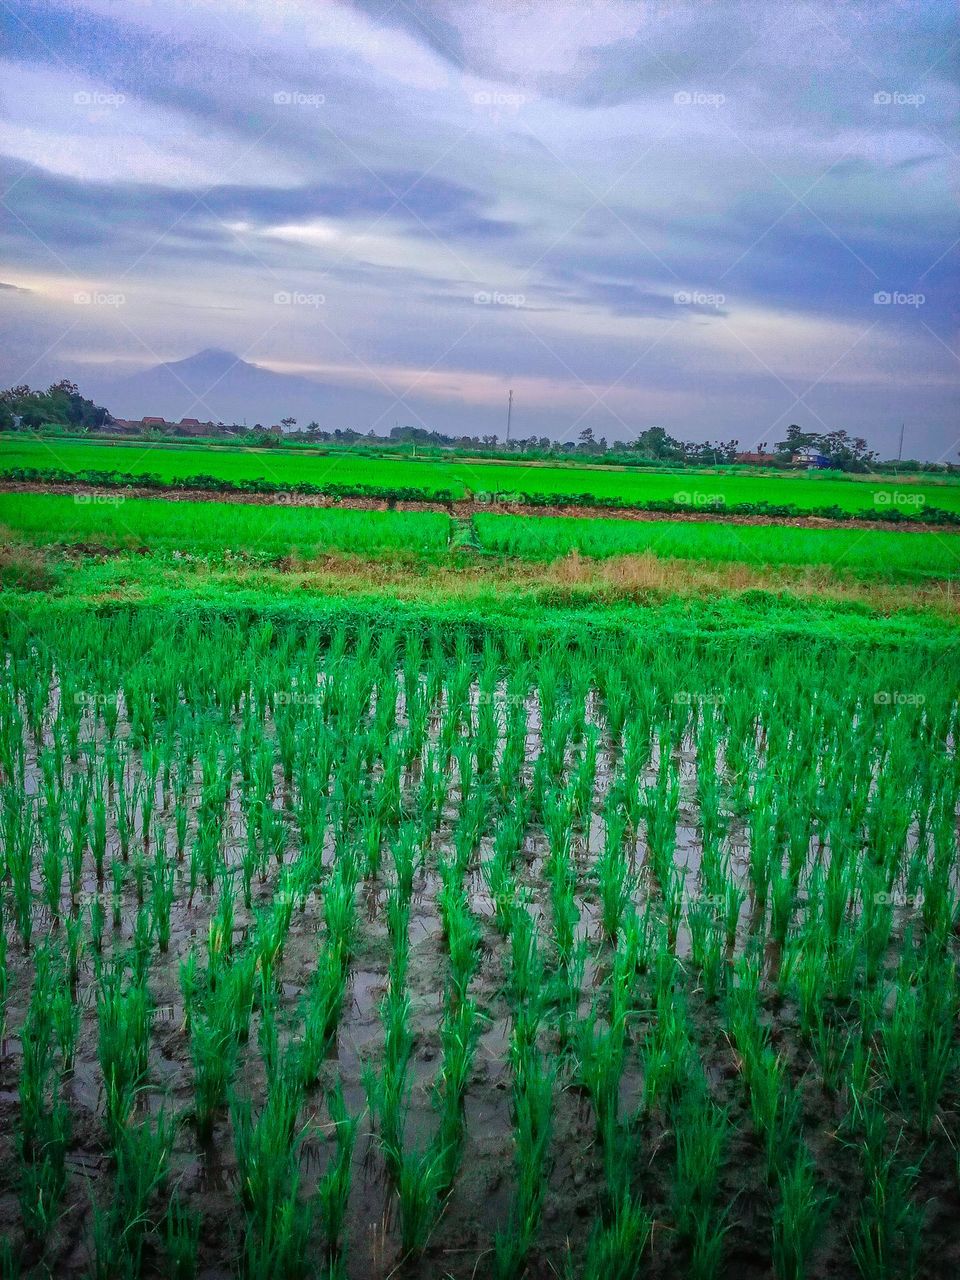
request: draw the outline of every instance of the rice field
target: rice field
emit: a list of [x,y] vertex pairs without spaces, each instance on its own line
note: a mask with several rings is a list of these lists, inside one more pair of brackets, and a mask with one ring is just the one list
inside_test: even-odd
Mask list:
[[782,629],[682,634],[668,627],[595,627],[573,612],[553,621],[414,616],[366,607],[308,612],[61,606],[0,611],[6,677],[0,688],[0,1011],[0,1199],[3,1276],[486,1277],[946,1277],[960,1269],[957,817],[960,666],[951,639],[859,642]]
[[470,522],[455,522],[443,513],[372,511],[326,508],[133,498],[108,492],[81,495],[0,493],[0,525],[9,535],[48,549],[72,547],[95,551],[150,551],[216,558],[235,554],[272,559],[294,556],[307,558],[329,552],[439,559],[462,550],[531,561],[554,561],[575,552],[600,559],[649,553],[659,558],[769,566],[811,566],[859,578],[910,581],[952,579],[960,567],[960,534],[938,531],[863,530],[842,528],[817,529],[704,522],[614,520],[609,518],[527,517],[479,514]]
[[365,511],[300,507],[271,503],[265,505],[169,501],[161,499],[127,499],[118,493],[72,495],[0,493],[0,525],[36,545],[182,552],[208,556],[239,553],[272,557],[316,555],[329,550],[356,553],[434,553],[447,548],[450,523],[447,516],[428,512]]
[[358,456],[343,452],[324,455],[292,450],[78,441],[0,436],[0,475],[14,468],[53,468],[76,472],[113,470],[134,474],[154,474],[169,482],[203,474],[234,482],[265,480],[280,484],[353,484],[450,492],[455,498],[492,492],[545,495],[559,499],[588,494],[598,498],[629,503],[678,500],[695,508],[714,502],[727,505],[762,502],[811,509],[837,506],[846,511],[896,510],[909,517],[922,505],[960,513],[960,484],[951,481],[879,480],[868,476],[848,477],[814,472],[782,475],[723,474],[706,471],[618,470],[614,468],[485,462],[476,459],[424,460]]
[[939,531],[900,532],[886,529],[806,528],[792,526],[748,525],[714,522],[648,521],[559,517],[526,517],[480,514],[475,519],[478,544],[485,550],[523,559],[552,560],[572,552],[596,558],[652,553],[657,557],[745,563],[757,566],[822,566],[853,575],[896,579],[953,578],[960,570],[960,536]]

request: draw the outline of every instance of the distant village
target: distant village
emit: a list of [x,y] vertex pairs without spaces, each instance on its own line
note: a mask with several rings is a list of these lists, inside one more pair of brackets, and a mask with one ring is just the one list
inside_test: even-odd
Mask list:
[[252,426],[186,417],[173,421],[160,416],[144,416],[138,419],[118,418],[80,393],[77,385],[64,379],[43,391],[23,385],[0,390],[0,431],[51,431],[146,439],[242,440],[257,445],[355,445],[375,448],[400,446],[406,451],[466,451],[505,457],[520,454],[533,458],[577,457],[614,463],[692,466],[722,466],[736,463],[753,467],[801,470],[831,469],[864,472],[880,467],[948,473],[960,469],[953,463],[902,460],[903,430],[896,460],[882,461],[864,437],[852,436],[842,429],[826,432],[809,431],[791,423],[771,448],[763,441],[747,452],[740,449],[739,440],[689,441],[676,438],[661,426],[646,427],[633,440],[609,442],[585,425],[574,439],[554,440],[546,436],[510,437],[500,440],[497,434],[455,435],[421,426],[395,424],[385,435],[338,427],[326,431],[315,419],[298,428],[296,417],[286,416],[266,427],[257,422]]
[[[113,418],[100,429],[101,434],[112,434],[122,436],[141,436],[151,431],[188,438],[208,438],[212,436],[233,437],[249,434],[250,428],[183,417],[177,422],[168,421],[162,417],[146,416],[138,420]],[[830,458],[815,448],[806,447],[798,449],[785,459],[783,452],[749,451],[734,453],[732,461],[755,466],[788,467],[807,469],[823,469],[831,467]],[[284,434],[282,424],[274,424],[268,427],[259,427],[255,429],[280,437]],[[360,438],[358,433],[350,432],[353,437]],[[390,432],[394,436],[400,432]]]

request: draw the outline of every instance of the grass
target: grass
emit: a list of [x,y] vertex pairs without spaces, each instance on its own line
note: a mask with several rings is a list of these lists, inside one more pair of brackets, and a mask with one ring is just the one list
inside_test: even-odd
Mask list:
[[423,512],[362,511],[229,503],[171,502],[160,499],[132,499],[104,502],[75,500],[73,496],[0,494],[0,523],[37,546],[90,545],[120,549],[145,547],[160,551],[182,551],[213,556],[229,552],[271,556],[314,556],[330,550],[358,553],[438,552],[447,548],[450,521],[445,515]]
[[347,453],[319,455],[296,451],[101,442],[79,442],[8,435],[0,437],[0,472],[12,468],[47,467],[74,471],[111,469],[134,474],[155,474],[169,481],[206,473],[230,481],[264,479],[283,484],[309,483],[364,484],[446,490],[461,498],[469,493],[531,493],[567,497],[583,494],[630,503],[671,500],[683,492],[695,506],[714,494],[727,504],[761,502],[810,508],[836,506],[853,512],[875,509],[874,493],[884,493],[907,514],[913,514],[909,499],[923,499],[927,506],[960,512],[960,485],[948,482],[855,478],[814,472],[782,475],[721,474],[693,469],[678,471],[618,471],[611,468],[485,462],[481,460],[414,460],[351,456]]
[[960,570],[960,537],[929,531],[905,533],[891,530],[815,529],[706,522],[600,520],[563,517],[528,517],[482,514],[475,519],[480,545],[486,550],[523,559],[554,560],[574,552],[589,558],[603,559],[650,554],[663,559],[689,559],[711,563],[739,563],[761,568],[776,566],[820,566],[848,575],[908,580],[954,577]]
[[[513,562],[503,577],[513,591],[527,579],[629,592],[658,586],[673,590],[775,588],[823,594],[856,590],[856,583],[924,584],[952,580],[960,565],[960,535],[935,531],[854,530],[738,525],[716,522],[638,521],[485,515],[474,518],[482,550]],[[228,555],[299,561],[335,554],[369,558],[365,566],[358,561],[343,566],[355,580],[365,572],[377,583],[410,560],[441,574],[446,563],[462,591],[472,577],[496,579],[496,566],[449,548],[451,522],[445,514],[424,512],[364,511],[136,498],[107,503],[78,502],[68,495],[0,494],[0,527],[8,531],[6,582],[13,586],[51,585],[55,574],[48,562],[30,562],[30,555],[65,547],[186,554],[216,560]],[[430,580],[417,573],[418,590]]]

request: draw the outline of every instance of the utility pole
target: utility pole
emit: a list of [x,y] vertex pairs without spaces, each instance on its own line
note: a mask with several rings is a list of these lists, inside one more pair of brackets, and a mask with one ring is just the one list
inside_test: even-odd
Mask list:
[[506,431],[506,444],[509,444],[510,438],[513,392],[511,388],[508,393],[508,407]]
[[902,459],[902,454],[904,435],[904,430],[905,424],[902,422],[900,432],[898,452],[898,464]]

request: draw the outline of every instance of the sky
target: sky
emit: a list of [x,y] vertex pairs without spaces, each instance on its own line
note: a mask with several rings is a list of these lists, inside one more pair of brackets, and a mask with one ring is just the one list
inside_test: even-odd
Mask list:
[[[956,461],[960,447],[958,327],[960,32],[952,0],[872,0],[868,3],[653,3],[646,0],[283,0],[2,0],[0,167],[0,384],[40,384],[67,375],[86,387],[215,347],[273,371],[316,380],[318,387],[357,392],[358,428],[410,422],[442,430],[504,431],[508,387],[514,390],[513,432],[574,440],[585,427],[613,442],[658,424],[683,439],[738,439],[744,449],[781,439],[787,425],[864,435],[883,457],[895,456],[904,423],[904,455]],[[215,387],[194,416],[217,416]]]

